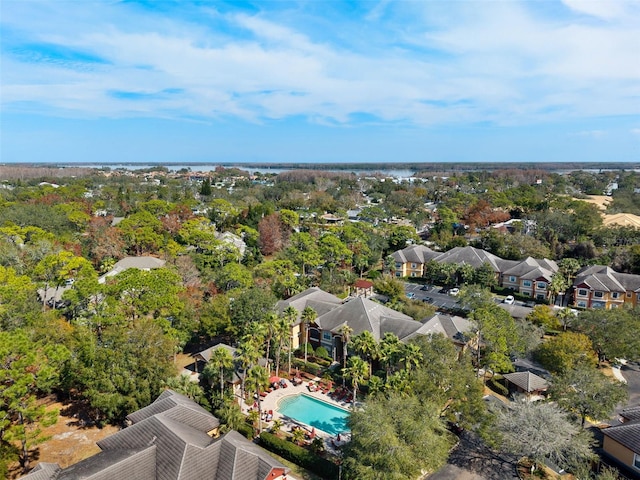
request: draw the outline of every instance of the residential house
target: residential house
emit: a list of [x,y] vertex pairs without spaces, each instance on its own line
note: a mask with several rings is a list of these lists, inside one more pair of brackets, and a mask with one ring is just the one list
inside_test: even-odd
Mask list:
[[606,266],[596,265],[590,267],[586,267],[577,273],[573,286],[573,305],[582,308],[602,308],[606,309],[617,308],[623,305],[635,306],[640,304],[640,275],[619,273]]
[[425,246],[421,245],[412,245],[397,251],[392,254],[395,264],[395,277],[423,277],[425,274],[425,265],[431,260],[436,258],[441,252],[436,252]]
[[114,276],[130,268],[136,268],[142,270],[148,271],[152,269],[164,267],[165,263],[165,260],[150,256],[139,256],[135,257],[126,257],[117,262],[111,270],[97,279],[101,283],[105,283],[107,278]]
[[458,316],[453,316],[437,313],[432,317],[424,321],[422,326],[405,340],[413,338],[418,335],[425,335],[442,334],[453,342],[461,355],[473,340],[475,327],[472,322],[465,318]]
[[607,455],[615,460],[636,478],[640,478],[640,406],[624,409],[620,415],[623,421],[620,425],[612,426],[602,430],[603,436],[603,444],[602,448]]
[[376,340],[382,339],[387,332],[395,334],[401,341],[406,341],[423,328],[423,324],[404,314],[362,296],[348,299],[344,301],[314,286],[289,299],[278,302],[277,309],[281,313],[290,305],[298,311],[298,317],[293,324],[292,333],[295,348],[303,343],[304,333],[301,323],[301,312],[307,307],[313,308],[317,314],[315,321],[309,326],[308,340],[315,348],[322,346],[326,348],[334,361],[342,361],[344,353],[344,327],[348,326],[351,330],[350,336],[355,336],[366,330],[370,332]]
[[513,393],[524,395],[528,400],[530,400],[545,394],[549,386],[548,382],[543,378],[529,371],[522,371],[524,372],[519,372],[504,374],[503,376],[507,383]]
[[549,285],[553,274],[559,269],[554,261],[547,259],[536,259],[529,257],[521,261],[506,260],[484,250],[471,247],[456,247],[446,252],[440,253],[421,245],[413,245],[392,253],[395,263],[395,277],[422,277],[426,275],[426,264],[430,261],[460,265],[469,265],[475,269],[487,264],[495,273],[499,285],[508,288],[525,296],[529,296],[538,300],[545,300],[549,298]]
[[534,298],[537,300],[546,300],[550,297],[549,288],[553,274],[558,271],[558,265],[553,260],[543,259],[535,259],[529,256],[525,260],[519,261],[514,261],[502,260],[503,268],[500,274],[500,283],[502,287],[509,288],[522,295]]
[[166,390],[152,404],[128,416],[129,426],[97,443],[101,452],[66,468],[53,464],[41,464],[22,479],[29,480],[68,480],[77,479],[106,480],[128,478],[138,480],[194,480],[206,478],[212,480],[276,480],[285,478],[288,469],[258,446],[235,431],[231,431],[221,436],[217,436],[219,420],[191,400],[171,390]]

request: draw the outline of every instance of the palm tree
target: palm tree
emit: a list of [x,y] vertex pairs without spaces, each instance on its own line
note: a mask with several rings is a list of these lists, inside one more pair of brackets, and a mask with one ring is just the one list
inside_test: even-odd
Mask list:
[[301,428],[296,428],[292,433],[292,440],[295,444],[300,445],[301,445],[302,441],[304,440],[305,434],[304,430]]
[[372,362],[379,357],[379,347],[373,335],[370,331],[366,330],[353,338],[352,343],[353,350],[358,354],[366,358],[369,365],[369,377],[372,373]]
[[258,433],[262,433],[262,426],[261,393],[268,385],[269,374],[266,368],[259,365],[254,365],[249,371],[247,380],[250,389],[256,393],[257,399],[259,417],[258,420]]
[[266,341],[266,350],[267,368],[269,373],[271,372],[269,363],[270,353],[270,345],[276,331],[278,318],[276,312],[269,312],[265,317],[263,321],[266,334],[265,343]]
[[166,386],[176,392],[186,396],[196,402],[201,404],[206,402],[203,389],[198,383],[191,380],[191,375],[184,374],[177,377],[171,377],[164,382]]
[[212,370],[218,375],[220,392],[224,394],[224,379],[226,371],[227,371],[233,367],[234,360],[229,350],[223,347],[219,347],[212,351],[211,357],[202,374],[209,375],[206,370]]
[[215,411],[215,415],[220,419],[223,424],[221,429],[222,433],[231,430],[238,430],[245,420],[245,416],[243,414],[239,405],[232,399],[224,402],[220,408]]
[[366,377],[368,369],[366,362],[357,356],[353,356],[349,358],[349,365],[345,368],[344,373],[345,377],[349,378],[353,387],[353,408],[355,409],[358,386]]
[[413,366],[418,367],[423,359],[421,348],[417,344],[413,343],[407,343],[402,349],[401,353],[402,357],[401,359],[404,364],[407,370],[411,370]]
[[339,332],[342,336],[343,346],[343,368],[346,368],[347,364],[347,346],[350,341],[350,337],[353,332],[353,328],[349,327],[347,323],[346,323],[340,328]]
[[287,319],[284,317],[280,317],[276,325],[275,336],[275,340],[277,345],[276,358],[276,364],[275,375],[279,377],[279,370],[283,345],[289,342],[290,338],[290,333],[291,329]]
[[397,355],[401,352],[401,343],[396,335],[389,332],[386,332],[380,344],[380,359],[385,363],[387,378],[390,374],[392,365],[395,363]]
[[307,347],[309,340],[309,325],[314,322],[317,317],[317,312],[313,308],[309,307],[305,307],[302,313],[301,317],[303,322],[304,328],[304,358],[305,366],[307,363]]
[[257,362],[260,356],[259,352],[251,340],[251,338],[243,337],[236,352],[242,368],[241,389],[242,398],[245,399],[245,385],[248,369]]
[[273,422],[271,428],[271,432],[277,435],[280,431],[283,426],[283,422],[280,418],[276,418]]
[[291,373],[291,367],[292,345],[293,341],[292,334],[291,330],[296,319],[298,315],[298,311],[294,307],[290,305],[290,306],[286,307],[283,313],[285,319],[286,319],[289,326],[289,337],[288,366],[288,370],[289,376]]

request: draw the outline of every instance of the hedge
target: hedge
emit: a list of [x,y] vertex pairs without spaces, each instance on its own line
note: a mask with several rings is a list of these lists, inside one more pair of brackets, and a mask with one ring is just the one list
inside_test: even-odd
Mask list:
[[238,425],[237,431],[248,439],[253,439],[254,433],[254,428],[249,425],[245,423]]
[[280,438],[273,434],[266,432],[262,432],[260,436],[260,443],[264,448],[277,454],[286,459],[327,479],[333,479],[338,478],[338,466],[332,462],[324,458],[318,456],[306,449],[286,440]]

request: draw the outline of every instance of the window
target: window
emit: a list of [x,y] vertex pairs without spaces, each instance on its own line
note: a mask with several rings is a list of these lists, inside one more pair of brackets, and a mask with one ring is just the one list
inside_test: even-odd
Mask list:
[[522,295],[527,297],[531,296],[531,293],[527,291],[523,291],[519,293],[523,294]]
[[509,282],[511,283],[515,283],[516,281],[516,277],[514,276],[509,276]]
[[614,299],[618,299],[620,295],[619,292],[611,292],[611,298]]
[[543,300],[545,299],[545,295],[543,294],[537,294],[536,297],[537,300]]
[[412,263],[411,265],[411,269],[412,267],[413,269],[417,268],[417,264],[416,263]]
[[331,341],[332,336],[331,333],[332,332],[323,331],[322,335],[323,339],[324,340]]
[[588,291],[585,289],[579,289],[578,292],[578,296],[586,296],[588,295]]
[[626,297],[628,298],[632,298],[632,292],[626,292]]
[[396,271],[395,276],[397,277],[401,277],[401,273],[400,271]]
[[603,298],[603,292],[601,291],[594,291],[594,297],[597,298]]
[[530,280],[524,280],[523,282],[523,286],[526,287],[531,287],[532,283]]
[[577,304],[578,307],[582,308],[586,308],[587,306],[586,302],[584,301],[578,301]]
[[634,454],[634,461],[633,466],[638,469],[640,469],[640,455],[636,454]]
[[416,272],[411,272],[411,277],[416,277]]
[[401,269],[402,267],[402,263],[396,262],[395,267],[396,265],[396,269]]
[[536,288],[541,290],[545,290],[547,284],[544,282],[537,282]]

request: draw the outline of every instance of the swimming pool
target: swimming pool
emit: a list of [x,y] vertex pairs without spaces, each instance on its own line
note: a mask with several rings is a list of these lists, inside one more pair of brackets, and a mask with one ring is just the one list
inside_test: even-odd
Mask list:
[[288,417],[325,432],[331,435],[335,435],[348,431],[347,423],[347,419],[349,415],[348,411],[304,394],[296,395],[283,398],[278,404],[277,410],[282,415]]

